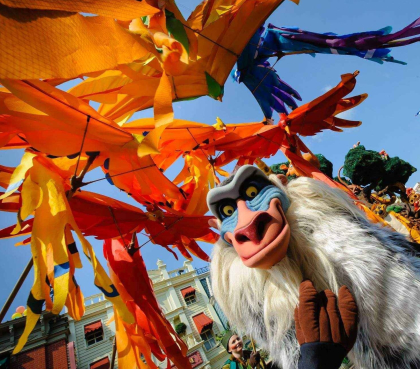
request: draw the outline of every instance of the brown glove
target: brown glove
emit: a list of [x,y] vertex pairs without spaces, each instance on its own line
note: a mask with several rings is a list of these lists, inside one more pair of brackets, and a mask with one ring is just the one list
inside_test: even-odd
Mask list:
[[348,353],[352,348],[357,338],[358,309],[355,301],[352,295],[346,286],[341,287],[338,294],[338,305],[337,299],[332,291],[328,290],[317,293],[311,281],[307,280],[300,284],[299,306],[295,310],[295,317],[296,333],[300,346],[306,343],[319,342],[332,342],[341,345]]
[[260,353],[258,352],[253,351],[251,354],[249,361],[249,365],[253,368],[255,368],[260,362]]

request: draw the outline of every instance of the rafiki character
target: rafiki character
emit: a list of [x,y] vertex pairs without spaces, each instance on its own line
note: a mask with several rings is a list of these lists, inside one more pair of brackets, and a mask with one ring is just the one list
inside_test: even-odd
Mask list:
[[231,324],[242,334],[247,334],[268,351],[275,362],[285,369],[297,369],[300,352],[295,333],[294,309],[298,303],[300,282],[305,279],[310,279],[318,291],[328,289],[337,294],[340,286],[346,285],[355,297],[359,311],[359,325],[357,341],[349,355],[357,369],[405,369],[420,368],[420,263],[414,246],[401,235],[369,222],[344,191],[332,188],[317,180],[301,177],[288,183],[284,176],[266,175],[255,166],[243,166],[220,186],[210,191],[207,200],[210,209],[217,219],[213,225],[220,229],[221,237],[214,249],[211,266],[214,295]]

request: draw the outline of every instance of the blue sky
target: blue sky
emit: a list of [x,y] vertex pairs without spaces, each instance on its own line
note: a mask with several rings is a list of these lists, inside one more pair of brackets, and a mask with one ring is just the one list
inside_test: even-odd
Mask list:
[[[407,66],[389,63],[382,65],[354,57],[329,55],[305,56],[291,56],[283,59],[275,66],[281,78],[299,91],[305,104],[339,83],[341,74],[360,71],[353,94],[368,93],[369,97],[363,104],[346,114],[346,118],[363,121],[362,126],[341,133],[327,132],[303,140],[314,153],[321,153],[334,163],[334,173],[342,164],[346,153],[358,140],[369,149],[378,150],[384,149],[392,156],[398,156],[420,169],[420,156],[415,148],[418,143],[420,128],[420,117],[413,116],[420,110],[420,43],[401,48],[394,49],[392,55],[397,59],[408,62]],[[420,16],[420,2],[410,0],[402,0],[398,3],[390,0],[301,0],[299,7],[287,0],[273,14],[268,21],[278,26],[298,26],[303,29],[321,33],[332,32],[344,34],[353,32],[375,30],[390,25],[397,31],[410,23]],[[225,94],[222,103],[205,97],[192,101],[176,103],[174,109],[176,118],[188,119],[213,125],[217,116],[227,123],[259,122],[263,117],[258,105],[244,85],[239,85],[229,79],[225,86]],[[1,240],[0,277],[0,305],[4,303],[30,257],[30,247],[14,247],[18,239]],[[148,269],[154,269],[158,258],[166,263],[169,270],[181,267],[183,259],[176,261],[171,254],[159,246],[150,243],[141,249]],[[93,284],[92,269],[87,259],[82,255],[83,269],[76,271],[76,277],[86,297],[99,292]],[[100,193],[133,204],[132,200],[116,188],[103,181],[89,186],[86,190]],[[31,272],[6,317],[10,318],[16,307],[25,304],[33,279]],[[14,166],[19,163],[22,151],[0,151],[0,164]],[[186,16],[199,2],[192,0],[176,1],[182,11]],[[15,214],[0,213],[0,229],[15,223]],[[102,252],[101,242],[90,238],[98,257],[105,264]],[[268,165],[285,161],[284,155],[280,153],[267,161]],[[133,119],[152,116],[152,110],[136,113]],[[413,185],[420,180],[420,173],[414,173],[407,184]],[[172,178],[180,170],[180,162],[166,174]],[[100,171],[93,171],[88,178],[95,179],[103,176]],[[192,264],[200,268],[206,264],[196,258]],[[210,254],[212,245],[202,244],[203,249]],[[145,236],[139,236],[140,243],[146,242]],[[69,88],[73,84],[68,84],[64,87]]]

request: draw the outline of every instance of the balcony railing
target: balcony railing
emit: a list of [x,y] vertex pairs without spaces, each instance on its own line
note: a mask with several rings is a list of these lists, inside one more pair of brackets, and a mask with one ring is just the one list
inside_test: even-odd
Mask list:
[[172,278],[177,277],[183,274],[188,273],[188,272],[187,268],[180,268],[173,270],[169,272],[168,273],[169,277]]
[[84,302],[85,306],[93,305],[94,304],[105,300],[105,296],[101,293],[100,294],[96,294],[88,297],[84,299]]
[[188,348],[189,349],[193,347],[198,343],[195,339],[192,333],[189,334],[184,336],[183,335],[182,339],[186,344]]
[[207,266],[205,267],[201,267],[203,268],[196,269],[196,274],[199,275],[209,272],[210,268],[211,267]]

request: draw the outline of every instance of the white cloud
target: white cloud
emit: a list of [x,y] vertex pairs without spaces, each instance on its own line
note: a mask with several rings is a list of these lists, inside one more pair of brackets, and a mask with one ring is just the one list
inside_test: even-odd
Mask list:
[[328,85],[321,89],[322,92],[325,93],[332,89],[334,87],[330,85]]

